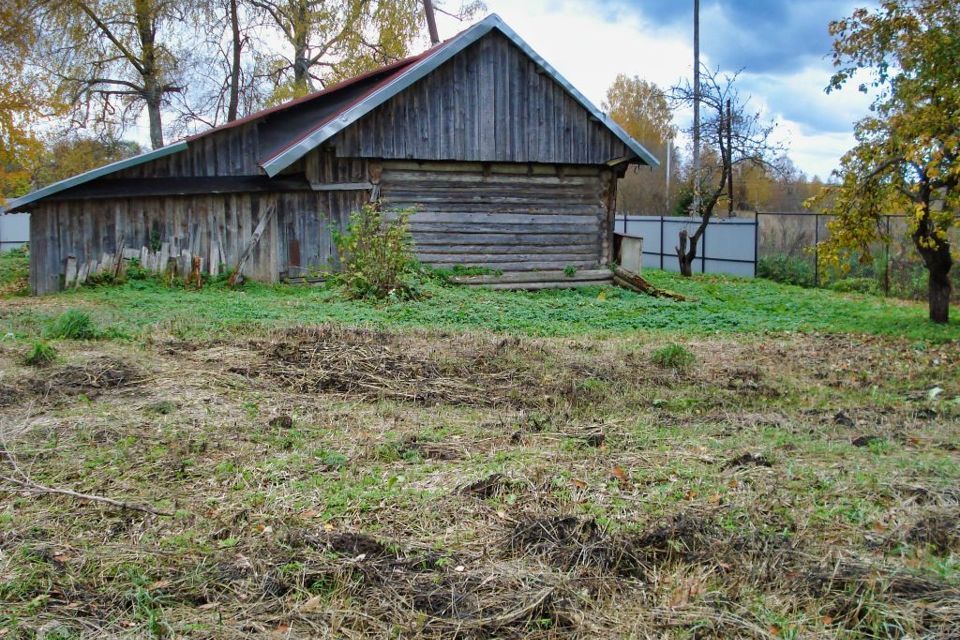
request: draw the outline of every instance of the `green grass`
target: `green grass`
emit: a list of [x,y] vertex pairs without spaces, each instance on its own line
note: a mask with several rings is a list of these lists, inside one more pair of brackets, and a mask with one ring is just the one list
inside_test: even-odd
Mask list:
[[0,313],[0,330],[30,337],[56,313],[66,307],[83,308],[107,334],[135,335],[161,327],[176,335],[191,336],[260,329],[264,327],[331,322],[389,327],[422,326],[450,329],[486,329],[504,333],[541,336],[598,335],[650,330],[667,334],[698,335],[801,331],[889,335],[939,343],[960,338],[960,323],[956,314],[949,325],[937,326],[927,322],[925,305],[779,284],[770,281],[717,276],[697,276],[689,280],[667,272],[649,271],[644,274],[653,284],[688,295],[693,301],[681,302],[645,296],[614,288],[587,287],[578,289],[529,292],[470,289],[425,283],[425,299],[398,303],[349,300],[334,288],[250,284],[238,292],[216,283],[198,292],[166,287],[152,280],[132,281],[113,287],[84,288],[63,293],[36,305],[22,305]]
[[26,295],[28,291],[29,261],[29,254],[25,246],[6,252],[0,253],[0,297],[14,295]]
[[674,344],[669,344],[655,351],[651,357],[652,362],[660,367],[678,370],[685,370],[695,363],[695,356],[691,351],[682,345]]
[[53,363],[57,358],[58,354],[55,348],[47,342],[42,340],[36,340],[29,348],[23,359],[24,365],[41,367]]
[[74,309],[70,309],[51,320],[45,333],[46,337],[52,339],[63,339],[86,340],[99,338],[100,332],[88,313]]

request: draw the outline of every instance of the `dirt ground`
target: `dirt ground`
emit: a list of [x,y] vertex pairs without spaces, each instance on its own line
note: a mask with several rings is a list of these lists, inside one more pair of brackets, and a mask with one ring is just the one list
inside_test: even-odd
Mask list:
[[[19,347],[0,346],[0,637],[387,638],[949,638],[960,628],[960,344],[925,346],[887,338],[793,334],[680,341],[696,360],[681,370],[652,363],[665,339],[641,334],[602,340],[513,338],[481,333],[387,332],[323,326],[251,337],[189,342],[159,335],[147,343],[63,341],[60,360],[46,367],[26,367]],[[152,513],[37,490],[39,484],[146,506]]]

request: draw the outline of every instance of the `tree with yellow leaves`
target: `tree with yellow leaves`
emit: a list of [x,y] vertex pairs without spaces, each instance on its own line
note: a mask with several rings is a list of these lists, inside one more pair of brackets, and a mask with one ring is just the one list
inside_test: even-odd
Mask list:
[[836,71],[827,90],[835,90],[853,81],[859,72],[869,72],[870,82],[859,85],[862,91],[876,90],[871,115],[855,124],[856,146],[843,156],[837,175],[840,187],[824,191],[812,202],[837,216],[828,224],[831,233],[820,254],[841,265],[851,253],[867,254],[870,243],[884,238],[882,216],[893,211],[907,211],[911,238],[928,271],[929,319],[940,324],[948,321],[951,284],[948,276],[954,260],[948,232],[958,223],[960,207],[960,67],[960,6],[953,0],[885,0],[878,9],[857,9],[851,17],[831,23],[830,32],[835,39],[833,59]]
[[5,0],[0,5],[0,204],[6,198],[21,195],[30,189],[32,168],[44,149],[30,127],[39,117],[51,114],[55,109],[42,79],[35,76],[24,62],[36,39],[31,14],[34,4],[31,0]]

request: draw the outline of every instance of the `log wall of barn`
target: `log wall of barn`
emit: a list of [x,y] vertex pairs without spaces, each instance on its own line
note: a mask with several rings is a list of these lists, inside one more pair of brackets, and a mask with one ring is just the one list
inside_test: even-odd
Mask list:
[[398,159],[552,163],[602,165],[631,153],[618,138],[502,34],[492,33],[455,56],[429,75],[377,108],[331,139],[339,156]]
[[609,233],[611,171],[592,166],[562,167],[550,165],[384,162],[381,183],[383,205],[392,209],[414,209],[410,225],[417,255],[424,264],[448,268],[455,265],[480,266],[505,271],[560,270],[570,266],[580,269],[596,268],[609,262]]

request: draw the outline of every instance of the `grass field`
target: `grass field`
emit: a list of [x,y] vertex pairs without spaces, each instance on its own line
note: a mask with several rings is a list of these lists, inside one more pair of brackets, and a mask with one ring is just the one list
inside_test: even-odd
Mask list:
[[[141,338],[159,330],[183,337],[207,337],[283,327],[330,322],[381,328],[426,327],[454,330],[480,330],[531,336],[611,335],[640,330],[664,334],[701,335],[797,331],[886,335],[939,343],[960,338],[960,320],[956,314],[948,327],[928,324],[923,304],[783,285],[764,280],[703,276],[690,280],[667,272],[651,271],[645,274],[654,284],[690,296],[690,303],[653,298],[619,289],[591,287],[572,290],[552,290],[528,293],[464,289],[427,281],[423,300],[401,304],[347,300],[337,288],[249,284],[237,292],[218,282],[197,292],[168,287],[151,280],[131,281],[119,286],[87,287],[39,301],[10,295],[0,311],[1,327],[21,337],[35,337],[52,318],[70,308],[84,309],[104,330],[118,336]],[[21,273],[20,287],[7,283],[6,289],[24,291],[25,270],[4,265],[0,257],[0,272]]]
[[[947,638],[960,624],[960,327],[926,325],[922,306],[740,280],[679,278],[654,272],[650,279],[697,299],[689,303],[666,302],[609,289],[533,294],[464,290],[429,283],[426,301],[376,304],[345,300],[333,289],[250,286],[237,293],[216,285],[190,293],[143,280],[38,299],[7,294],[0,307],[0,449],[0,638],[156,637],[411,638]],[[160,515],[25,488],[25,481],[145,505]]]

